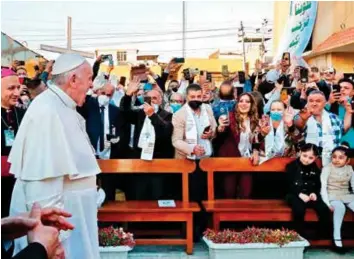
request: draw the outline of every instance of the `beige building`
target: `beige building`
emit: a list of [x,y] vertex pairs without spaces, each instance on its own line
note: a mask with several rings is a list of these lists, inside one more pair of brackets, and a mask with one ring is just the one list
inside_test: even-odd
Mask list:
[[[328,1],[330,2],[319,1],[318,4],[317,15],[313,31],[310,45],[306,52],[303,55],[304,59],[311,65],[317,66],[320,68],[325,68],[331,66],[335,67],[339,71],[346,73],[354,73],[354,2],[352,1],[347,2],[341,1]],[[288,19],[290,7],[290,1],[284,2],[274,1],[274,17],[273,40],[273,51],[275,54]]]

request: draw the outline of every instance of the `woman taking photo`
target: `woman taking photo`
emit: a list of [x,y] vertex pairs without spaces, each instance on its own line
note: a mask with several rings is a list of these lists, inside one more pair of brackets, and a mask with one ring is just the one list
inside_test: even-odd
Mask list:
[[[217,136],[214,141],[215,143],[216,157],[246,157],[251,159],[253,164],[257,165],[259,161],[258,150],[260,145],[258,140],[259,134],[258,123],[259,119],[258,117],[257,106],[254,99],[251,94],[247,93],[241,94],[237,103],[235,111],[231,111],[228,115],[220,116],[218,121],[219,125],[217,129]],[[252,190],[252,178],[250,173],[242,173],[240,174],[234,174],[226,175],[223,183],[226,198],[233,198],[236,196],[242,198],[249,198]]]

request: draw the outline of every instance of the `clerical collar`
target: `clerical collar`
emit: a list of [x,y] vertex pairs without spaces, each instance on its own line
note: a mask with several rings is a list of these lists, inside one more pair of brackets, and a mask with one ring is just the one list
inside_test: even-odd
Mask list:
[[63,103],[67,106],[72,109],[76,109],[77,104],[76,103],[72,98],[61,89],[53,83],[48,85],[48,88],[53,91],[54,94],[58,96]]

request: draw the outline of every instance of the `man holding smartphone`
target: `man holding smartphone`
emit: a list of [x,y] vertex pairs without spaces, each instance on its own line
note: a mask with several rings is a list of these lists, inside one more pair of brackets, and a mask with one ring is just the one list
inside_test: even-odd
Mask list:
[[[125,95],[122,99],[120,104],[120,108],[123,113],[124,119],[134,125],[133,150],[133,154],[132,158],[147,160],[151,160],[157,158],[173,158],[173,149],[171,139],[173,127],[172,124],[172,114],[161,108],[162,100],[162,96],[160,92],[155,89],[145,92],[144,99],[143,109],[132,109],[132,96],[138,92],[140,87],[140,81],[138,77],[134,77],[130,82]],[[131,177],[134,193],[128,193],[127,195],[139,200],[147,200],[145,199],[156,200],[161,199],[164,194],[165,176],[153,174],[134,177]]]
[[[351,105],[353,111],[354,107],[354,83],[351,79],[343,78],[338,83],[338,88],[335,84],[333,87],[337,91],[332,92],[332,98],[330,98],[330,102],[327,107],[334,114],[338,115],[339,119],[343,121],[345,116],[346,108],[347,105]],[[352,115],[352,126],[343,136],[341,140],[342,142],[345,141],[349,143],[350,148],[354,149],[354,130],[353,125],[354,119]]]

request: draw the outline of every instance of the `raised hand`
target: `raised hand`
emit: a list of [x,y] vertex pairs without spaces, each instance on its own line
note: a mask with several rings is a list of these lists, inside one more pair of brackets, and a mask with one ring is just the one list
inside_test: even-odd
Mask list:
[[293,108],[289,106],[284,112],[283,119],[284,122],[287,127],[291,127],[293,125],[293,121],[295,116],[295,112]]
[[134,76],[132,80],[129,82],[128,87],[126,94],[129,96],[131,96],[135,93],[139,91],[140,84],[140,80],[139,80],[138,76]]
[[56,253],[56,251],[60,244],[59,239],[59,232],[55,227],[47,226],[43,225],[41,221],[41,208],[39,204],[35,203],[32,208],[31,212],[30,213],[30,218],[39,222],[33,229],[28,232],[28,242],[31,243],[35,243],[35,242],[39,243],[43,245],[47,252],[48,258],[52,258]]

